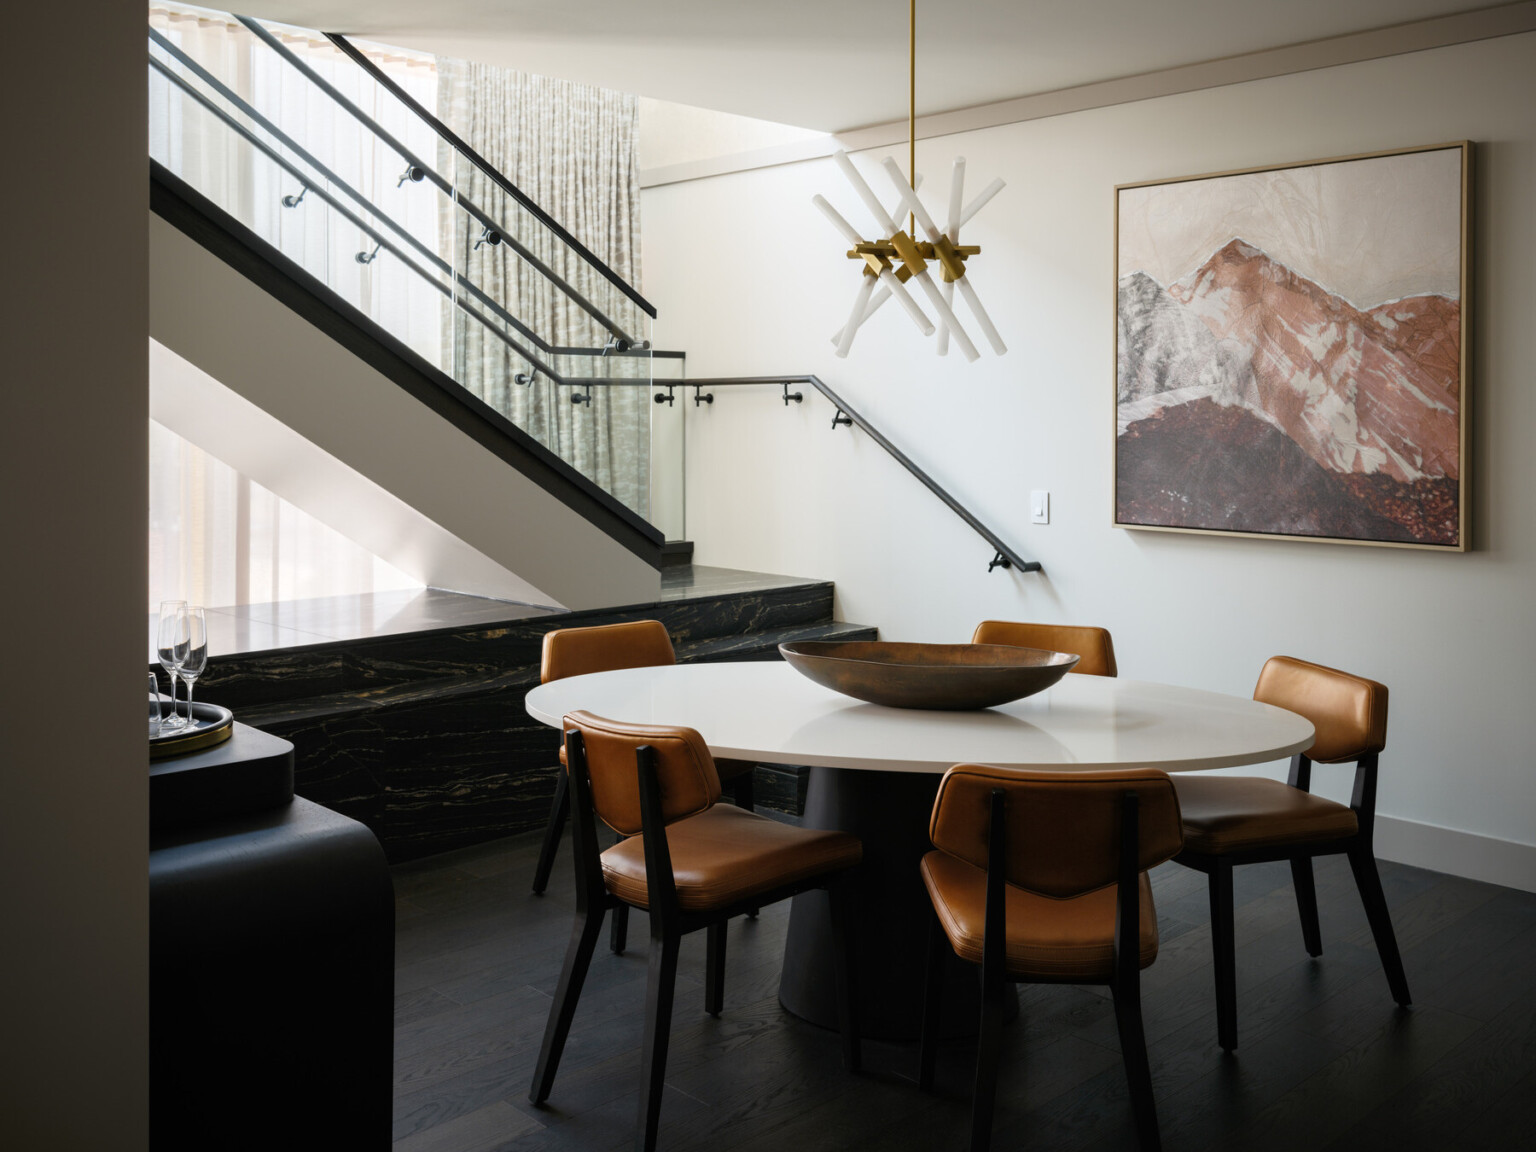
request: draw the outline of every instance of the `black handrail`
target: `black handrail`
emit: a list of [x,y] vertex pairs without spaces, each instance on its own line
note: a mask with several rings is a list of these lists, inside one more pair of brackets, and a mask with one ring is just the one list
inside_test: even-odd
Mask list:
[[303,75],[333,101],[411,165],[421,170],[429,180],[487,229],[496,232],[519,256],[615,337],[630,345],[637,340],[518,241],[506,228],[461,194],[425,160],[417,156],[304,62],[273,34],[253,18],[237,14],[235,18],[254,35]]
[[427,123],[445,140],[547,227],[652,318],[657,317],[657,310],[641,294],[593,253],[437,117],[425,108],[343,35],[338,33],[324,33],[328,40],[366,70],[401,102]]
[[1040,562],[1023,559],[948,492],[929,476],[868,421],[815,375],[780,375],[774,376],[690,379],[683,381],[656,381],[654,385],[663,386],[669,383],[690,388],[807,384],[819,391],[837,410],[833,425],[850,424],[861,429],[995,549],[995,556],[989,567],[1015,568],[1023,573],[1043,571]]
[[[509,324],[546,354],[557,355],[560,351],[515,317],[504,307],[357,190],[175,44],[151,27],[148,35],[161,48],[252,121],[260,126],[286,148],[350,197],[370,215],[387,225],[422,257],[489,309],[503,322]],[[211,105],[178,78],[176,84],[211,109]],[[299,173],[297,177],[307,191],[313,184]],[[250,138],[227,116],[226,121]],[[161,66],[162,74],[171,75]],[[291,173],[297,171],[284,164]]]
[[150,56],[148,62],[152,67],[209,111],[254,147],[291,175],[366,235],[379,247],[394,256],[468,315],[479,321],[486,329],[539,371],[563,384],[564,378],[536,355],[511,338],[492,321],[473,308],[386,238],[324,189],[305,180],[302,172],[243,125],[155,57]]

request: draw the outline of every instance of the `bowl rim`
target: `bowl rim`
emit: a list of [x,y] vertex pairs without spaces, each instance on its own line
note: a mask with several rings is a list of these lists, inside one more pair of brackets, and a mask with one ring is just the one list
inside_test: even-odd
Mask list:
[[[1066,668],[1069,672],[1081,659],[1080,654],[1015,645],[846,640],[804,640],[780,642],[779,651],[787,659],[791,655],[829,662],[911,669],[941,669],[957,673],[996,673],[1002,671],[1013,671]],[[900,645],[904,647],[931,648],[984,648],[1012,652],[1042,653],[1063,659],[1029,664],[982,664],[893,662],[881,660],[876,657],[806,651],[807,646],[846,646],[850,645]]]

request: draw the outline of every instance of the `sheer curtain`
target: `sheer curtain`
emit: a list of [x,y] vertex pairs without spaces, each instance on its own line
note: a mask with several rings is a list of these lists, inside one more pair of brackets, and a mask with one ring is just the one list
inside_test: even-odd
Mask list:
[[[440,56],[437,61],[438,115],[477,152],[627,282],[638,283],[639,212],[637,98],[627,94]],[[572,405],[569,395],[548,387],[518,387],[512,378],[529,366],[480,326],[455,323],[451,315],[445,322],[444,339],[453,344],[455,370],[460,381],[642,516],[649,516],[650,389],[641,387],[598,388],[592,405]],[[505,246],[478,245],[479,229],[447,205],[440,229],[458,267],[552,345],[594,347],[603,339],[588,315]],[[443,145],[439,152],[441,168],[474,204],[505,207],[518,241],[591,300],[607,303],[617,295],[606,280],[532,217],[526,216],[490,180]],[[599,375],[649,374],[646,360],[609,359],[580,365],[585,372],[596,362]],[[562,365],[577,372],[576,357]]]
[[150,421],[150,608],[166,598],[222,607],[317,597],[421,588],[422,584],[156,422]]

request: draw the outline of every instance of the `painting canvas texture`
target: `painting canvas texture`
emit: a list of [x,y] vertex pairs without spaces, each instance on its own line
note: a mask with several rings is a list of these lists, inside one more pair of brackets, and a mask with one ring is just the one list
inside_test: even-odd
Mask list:
[[1192,529],[1463,549],[1463,409],[1464,145],[1117,188],[1116,523],[1123,526]]

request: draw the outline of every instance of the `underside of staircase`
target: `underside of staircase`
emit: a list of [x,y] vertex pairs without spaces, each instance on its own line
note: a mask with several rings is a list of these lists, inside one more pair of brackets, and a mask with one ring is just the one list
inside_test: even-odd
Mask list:
[[[874,639],[876,628],[833,621],[833,583],[681,565],[667,568],[658,600],[617,608],[562,613],[473,597],[474,623],[216,656],[198,686],[198,698],[230,707],[238,720],[294,742],[297,794],[364,822],[380,839],[393,863],[541,827],[552,797],[558,734],[527,716],[523,697],[538,684],[542,637],[552,629],[657,618],[669,629],[680,663],[778,659],[779,643],[807,639]],[[797,814],[804,794],[804,770],[762,766],[756,782],[758,805]]]

